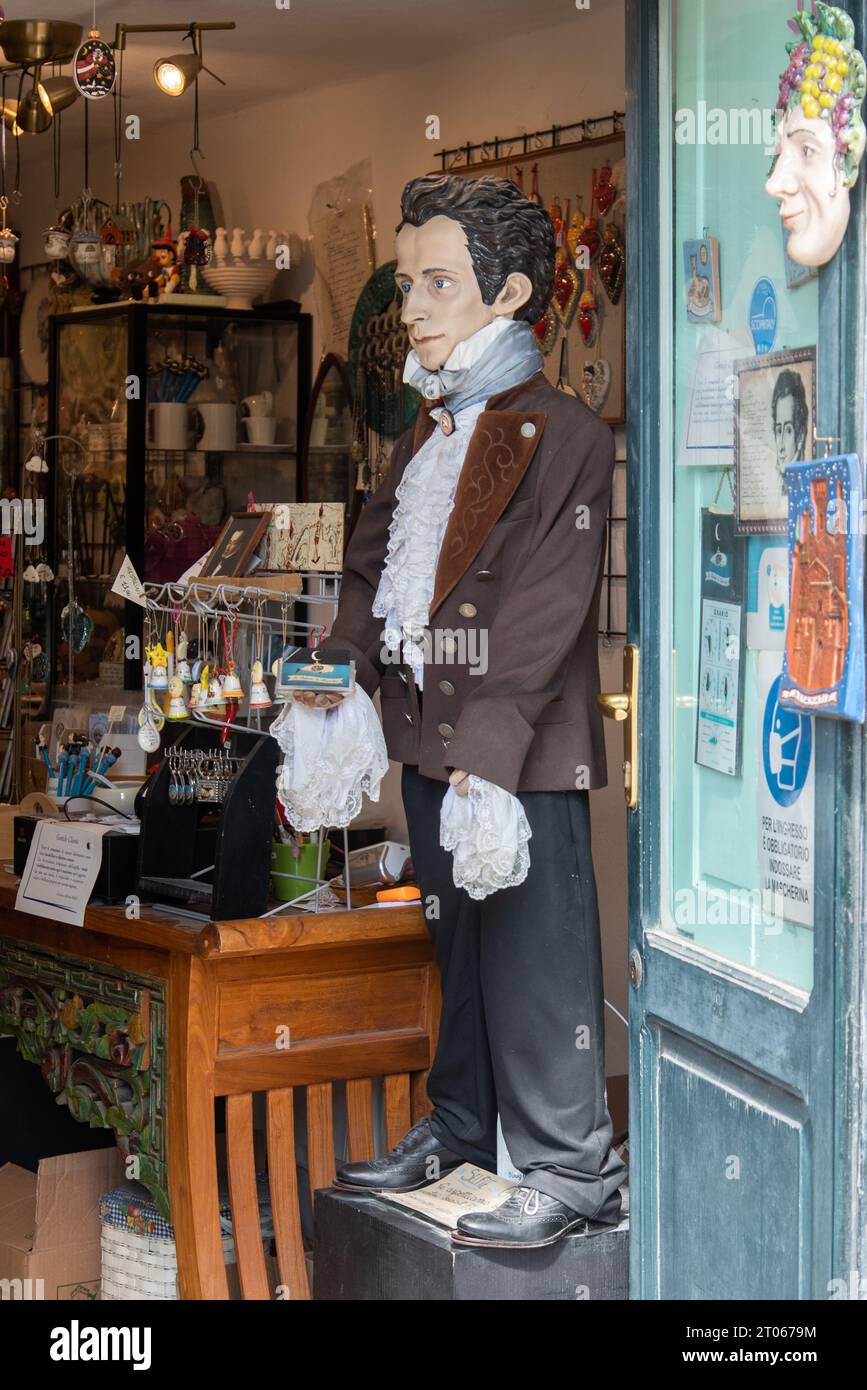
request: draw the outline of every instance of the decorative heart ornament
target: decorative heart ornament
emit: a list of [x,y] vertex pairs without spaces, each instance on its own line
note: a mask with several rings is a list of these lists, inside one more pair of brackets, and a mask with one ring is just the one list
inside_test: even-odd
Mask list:
[[612,170],[610,166],[604,166],[600,169],[598,181],[594,169],[592,191],[597,205],[601,214],[605,217],[615,199],[617,190],[612,180]]
[[591,263],[599,252],[601,241],[597,220],[594,216],[589,216],[586,221],[578,237],[578,244],[586,247]]
[[544,316],[532,328],[543,354],[548,355],[553,347],[556,340],[559,326],[558,319],[553,309],[549,306]]
[[564,252],[558,259],[553,282],[552,307],[565,328],[567,328],[574,313],[581,287],[581,278],[578,272],[569,262],[568,258]]
[[610,362],[604,359],[585,359],[582,368],[579,395],[588,407],[596,413],[600,411],[607,397],[611,382],[612,370]]
[[580,297],[578,319],[579,326],[585,346],[591,346],[598,330],[598,317],[596,300],[592,290],[586,288]]
[[625,276],[625,250],[616,224],[610,221],[605,228],[603,245],[599,256],[598,273],[608,298],[613,305],[617,305],[622,293]]

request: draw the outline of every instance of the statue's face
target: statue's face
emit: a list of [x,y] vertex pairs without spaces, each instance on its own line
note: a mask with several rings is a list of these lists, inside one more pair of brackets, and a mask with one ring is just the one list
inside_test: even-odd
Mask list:
[[807,118],[800,104],[784,114],[777,128],[777,156],[775,166],[765,185],[765,192],[780,200],[780,217],[789,234],[787,252],[798,265],[817,266],[825,264],[836,254],[844,237],[849,217],[849,190],[844,184],[842,171],[835,167],[835,138],[829,123],[820,117]]
[[524,274],[511,274],[492,305],[485,304],[477,281],[463,227],[453,219],[440,215],[432,218],[421,226],[403,225],[396,238],[397,264],[395,278],[403,297],[401,319],[407,327],[411,345],[425,368],[432,371],[443,366],[456,346],[499,316],[511,317],[532,295],[532,284]]

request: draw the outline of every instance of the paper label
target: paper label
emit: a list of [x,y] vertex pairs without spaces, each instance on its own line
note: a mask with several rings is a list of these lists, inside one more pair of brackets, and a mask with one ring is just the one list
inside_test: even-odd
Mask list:
[[36,825],[16,898],[16,909],[45,918],[83,925],[85,910],[101,866],[103,826],[52,821],[43,821]]
[[143,607],[147,607],[147,600],[142,583],[128,555],[125,556],[116,578],[111,588],[111,592],[115,593],[126,599]]

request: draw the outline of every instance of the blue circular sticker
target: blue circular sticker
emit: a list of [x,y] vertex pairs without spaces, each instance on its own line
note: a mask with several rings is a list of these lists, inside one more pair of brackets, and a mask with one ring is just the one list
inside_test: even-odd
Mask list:
[[778,700],[782,676],[778,676],[769,689],[764,712],[762,742],[764,773],[768,787],[775,801],[783,807],[792,805],[800,795],[808,775],[812,749],[812,725],[810,717],[782,707]]
[[776,337],[778,316],[776,292],[770,279],[763,277],[757,281],[752,294],[749,311],[749,325],[754,343],[756,356],[766,355],[771,351]]

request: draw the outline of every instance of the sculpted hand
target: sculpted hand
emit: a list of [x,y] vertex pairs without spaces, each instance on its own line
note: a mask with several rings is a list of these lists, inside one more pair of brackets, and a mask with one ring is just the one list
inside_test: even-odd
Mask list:
[[340,703],[344,698],[341,693],[330,691],[299,691],[293,693],[293,699],[304,706],[311,708],[327,708]]
[[454,787],[457,795],[466,796],[469,790],[469,774],[465,771],[456,769],[450,775],[449,779],[450,785]]

